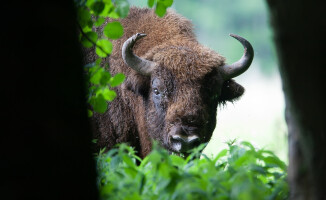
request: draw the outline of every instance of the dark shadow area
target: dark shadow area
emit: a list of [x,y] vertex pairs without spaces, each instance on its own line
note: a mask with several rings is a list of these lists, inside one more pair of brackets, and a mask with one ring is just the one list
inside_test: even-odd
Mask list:
[[1,111],[2,119],[0,147],[1,151],[0,174],[1,186],[1,199],[97,199],[95,163],[91,151],[91,134],[87,117],[83,76],[82,60],[75,25],[75,14],[73,1],[36,2],[32,1],[7,1],[2,4],[1,18],[2,22],[1,35],[2,61],[1,65],[2,107]]

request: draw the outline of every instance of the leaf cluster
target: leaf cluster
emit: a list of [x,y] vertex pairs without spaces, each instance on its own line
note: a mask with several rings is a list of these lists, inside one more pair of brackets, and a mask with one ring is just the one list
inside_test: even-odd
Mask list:
[[[86,81],[92,85],[88,89],[88,103],[92,106],[93,110],[99,113],[104,113],[107,109],[107,101],[113,101],[117,94],[112,88],[117,86],[121,84],[125,79],[125,75],[121,73],[114,74],[116,75],[112,77],[108,70],[106,70],[109,66],[103,67],[101,65],[101,59],[97,59],[95,63],[92,63],[85,66],[85,70],[87,71],[87,75],[88,81]],[[90,115],[92,115],[92,111],[89,111]]]
[[109,39],[116,39],[120,38],[123,34],[123,28],[120,22],[116,21],[108,23],[104,26],[103,31],[100,35],[104,35],[106,37],[100,38],[97,32],[93,31],[92,27],[98,27],[104,24],[106,18],[112,18],[114,19],[123,18],[127,16],[129,12],[129,4],[127,0],[120,0],[112,2],[111,0],[86,0],[82,1],[76,1],[78,21],[81,34],[80,35],[80,40],[84,47],[88,48],[96,45],[96,52],[98,56],[103,58],[109,55],[112,51],[112,44]]
[[[93,27],[98,27],[104,24],[106,18],[123,18],[127,16],[129,11],[129,3],[125,0],[119,0],[115,1],[107,0],[83,0],[74,2],[77,8],[78,24],[80,32],[80,42],[85,48],[89,48],[95,46],[95,53],[101,58],[107,57],[112,52],[113,46],[110,40],[120,38],[123,34],[123,28],[119,21],[110,22],[105,25],[103,29],[103,33],[98,33],[93,31]],[[93,116],[93,111],[100,113],[104,113],[107,109],[107,102],[113,100],[116,96],[116,92],[111,88],[118,86],[124,81],[125,77],[123,74],[119,73],[114,76],[112,76],[108,70],[108,66],[103,66],[100,58],[96,62],[85,65],[85,71],[87,72],[88,102],[94,111],[89,110],[89,116]],[[101,39],[98,35],[102,35]]]
[[199,156],[201,151],[202,146],[196,149],[188,156],[184,158],[176,155],[171,155],[157,145],[154,145],[153,150],[145,159],[141,159],[135,155],[135,151],[129,146],[122,144],[116,149],[111,150],[106,153],[102,151],[97,155],[98,179],[98,184],[101,194],[101,199],[117,199],[121,200],[134,199],[199,199],[203,200],[210,199],[235,199],[239,200],[246,199],[288,199],[288,185],[286,181],[287,173],[286,175],[287,166],[275,155],[271,151],[256,149],[248,142],[242,142],[238,144],[230,142],[227,149],[222,150],[216,157],[210,158],[205,155]]

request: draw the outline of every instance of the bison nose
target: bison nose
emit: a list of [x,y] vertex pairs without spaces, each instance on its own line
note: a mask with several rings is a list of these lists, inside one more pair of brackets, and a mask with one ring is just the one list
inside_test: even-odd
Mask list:
[[199,145],[200,144],[200,140],[198,136],[194,135],[187,136],[181,135],[172,135],[171,138],[172,147],[175,151],[180,152],[186,152],[191,149]]

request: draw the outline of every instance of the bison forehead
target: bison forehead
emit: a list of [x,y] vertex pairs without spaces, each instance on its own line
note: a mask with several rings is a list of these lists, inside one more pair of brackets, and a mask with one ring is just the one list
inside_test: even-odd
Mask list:
[[167,69],[172,72],[175,77],[179,80],[199,79],[203,77],[214,69],[220,66],[224,65],[225,59],[217,53],[207,48],[202,46],[197,43],[191,43],[193,44],[181,45],[173,45],[161,47],[157,48],[152,51],[152,60],[159,64],[159,66]]

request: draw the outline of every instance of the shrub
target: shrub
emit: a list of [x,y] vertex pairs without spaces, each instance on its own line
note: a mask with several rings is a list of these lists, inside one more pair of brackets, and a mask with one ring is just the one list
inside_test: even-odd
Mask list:
[[154,144],[153,150],[146,158],[142,160],[135,155],[135,151],[130,147],[124,144],[119,145],[118,149],[113,149],[105,153],[102,151],[97,155],[98,179],[98,184],[102,199],[136,200],[141,199],[147,199],[151,200],[158,199],[199,199],[203,200],[210,199],[234,199],[238,200],[247,199],[288,199],[288,185],[286,181],[286,174],[287,166],[275,155],[271,151],[256,149],[248,142],[242,142],[236,145],[234,141],[228,143],[228,149],[224,149],[214,158],[210,158],[203,154],[199,156],[203,145],[193,151],[186,159],[176,155],[171,155],[165,150]]

